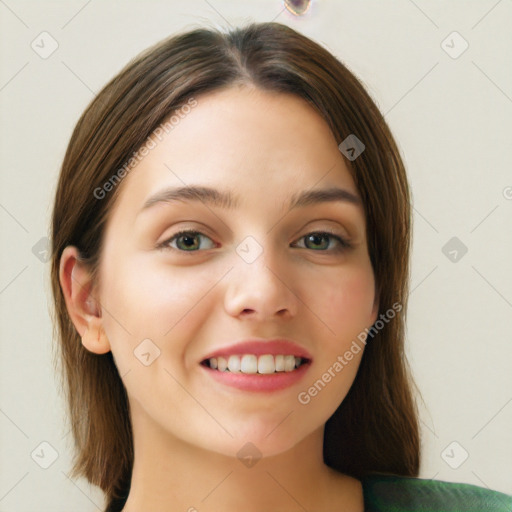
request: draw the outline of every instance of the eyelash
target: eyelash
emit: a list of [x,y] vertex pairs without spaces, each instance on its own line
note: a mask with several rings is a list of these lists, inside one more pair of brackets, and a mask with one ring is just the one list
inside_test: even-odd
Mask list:
[[[299,240],[311,235],[326,235],[338,242],[338,247],[333,249],[326,249],[320,250],[308,249],[315,252],[324,252],[339,253],[352,247],[352,246],[347,240],[340,236],[328,231],[313,231],[299,238]],[[186,251],[169,246],[169,243],[183,235],[200,235],[209,238],[208,236],[198,231],[190,230],[182,230],[172,235],[171,237],[157,245],[156,249],[163,250],[169,250],[182,253],[190,253],[201,252],[199,250]],[[302,248],[307,249],[307,246]]]

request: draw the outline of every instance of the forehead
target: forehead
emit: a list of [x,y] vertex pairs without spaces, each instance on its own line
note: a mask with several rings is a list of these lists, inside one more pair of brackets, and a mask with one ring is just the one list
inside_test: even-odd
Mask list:
[[289,94],[263,91],[244,87],[232,87],[196,97],[197,104],[176,118],[170,129],[153,138],[154,145],[124,179],[119,207],[140,210],[147,198],[162,188],[201,184],[234,191],[239,198],[257,200],[273,198],[278,202],[315,185],[324,187],[340,186],[357,195],[357,190],[331,131],[318,112],[305,99]]

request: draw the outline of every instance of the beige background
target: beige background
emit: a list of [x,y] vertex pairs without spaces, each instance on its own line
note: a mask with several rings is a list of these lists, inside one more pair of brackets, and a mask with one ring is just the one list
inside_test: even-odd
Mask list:
[[[151,44],[179,30],[204,25],[225,27],[251,21],[282,21],[324,45],[360,77],[385,115],[398,141],[408,169],[414,200],[414,242],[408,332],[408,353],[426,404],[422,411],[424,457],[420,477],[472,483],[512,493],[511,467],[512,463],[512,156],[510,139],[512,134],[512,3],[508,1],[393,1],[317,0],[309,13],[300,19],[284,10],[282,0],[243,2],[233,0],[155,1],[35,1],[0,0],[0,174],[1,263],[0,268],[1,345],[0,370],[0,512],[95,512],[103,506],[102,492],[83,481],[72,481],[66,476],[70,468],[71,446],[51,364],[51,325],[48,313],[49,285],[43,238],[47,236],[52,198],[60,164],[73,126],[93,95],[131,58]],[[443,247],[455,236],[469,251],[454,262],[453,246]],[[50,56],[39,54],[50,51],[53,39],[59,46]],[[54,449],[59,457],[45,470],[50,461]],[[455,59],[464,47],[464,39],[470,47]]]

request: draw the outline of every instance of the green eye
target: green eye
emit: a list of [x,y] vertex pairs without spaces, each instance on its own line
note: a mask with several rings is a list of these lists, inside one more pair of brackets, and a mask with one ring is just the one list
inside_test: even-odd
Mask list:
[[[216,246],[209,237],[197,231],[188,230],[184,230],[175,234],[170,238],[159,244],[158,249],[169,249],[182,252],[196,252],[201,249],[211,249]],[[299,240],[305,240],[304,245],[297,247],[301,248],[314,250],[316,252],[339,252],[352,247],[344,238],[329,232],[312,232],[300,238]],[[205,247],[201,240],[206,240],[210,242],[209,246]]]
[[[189,231],[181,231],[175,234],[170,238],[159,245],[159,248],[168,248],[184,252],[194,252],[200,249],[201,243],[201,239],[203,238],[211,242],[211,239],[205,235],[196,231],[187,230]],[[213,241],[211,246],[206,248],[207,250],[214,247]],[[171,245],[176,240],[176,246]]]
[[[337,252],[350,247],[350,244],[346,240],[339,236],[328,232],[313,232],[303,236],[300,240],[304,239],[305,243],[303,248],[310,249],[317,251],[330,251]],[[330,242],[334,240],[335,247],[332,246]]]

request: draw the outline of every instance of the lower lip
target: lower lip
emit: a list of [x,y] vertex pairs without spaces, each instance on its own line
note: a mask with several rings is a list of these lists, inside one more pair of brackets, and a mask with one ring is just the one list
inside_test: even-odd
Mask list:
[[200,366],[213,378],[222,383],[245,391],[264,392],[271,392],[287,388],[298,382],[305,374],[311,365],[311,361],[303,364],[298,368],[290,372],[281,372],[270,374],[246,374],[239,372],[218,371],[201,364]]

